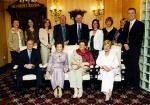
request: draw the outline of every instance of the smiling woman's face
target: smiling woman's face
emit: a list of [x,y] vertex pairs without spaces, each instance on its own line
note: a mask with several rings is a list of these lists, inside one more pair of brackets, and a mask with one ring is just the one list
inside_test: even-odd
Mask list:
[[85,51],[86,46],[84,42],[80,42],[79,47],[79,49],[83,51],[84,49]]
[[104,50],[105,52],[109,52],[111,48],[112,47],[108,44],[104,45]]
[[29,27],[32,27],[34,24],[32,20],[30,19],[29,18],[28,23]]
[[56,47],[56,51],[60,53],[61,52],[63,51],[63,47],[62,44],[58,44]]

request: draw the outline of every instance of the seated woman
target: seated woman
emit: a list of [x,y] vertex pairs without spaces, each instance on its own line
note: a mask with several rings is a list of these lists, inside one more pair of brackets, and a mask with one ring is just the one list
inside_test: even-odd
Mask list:
[[64,82],[65,76],[64,72],[67,72],[68,70],[68,58],[67,54],[63,52],[64,46],[63,42],[57,42],[55,43],[56,51],[54,52],[50,55],[48,64],[47,71],[50,75],[49,75],[51,78],[51,84],[54,91],[54,95],[55,97],[59,97],[59,99],[62,95],[62,89],[64,85]]
[[101,70],[102,80],[101,90],[106,96],[105,101],[109,101],[112,94],[113,85],[114,81],[115,74],[116,74],[119,67],[119,63],[120,64],[116,54],[110,50],[112,45],[112,42],[109,40],[105,40],[104,43],[104,50],[100,52],[96,61],[96,64],[100,66]]
[[71,72],[70,70],[69,75],[70,87],[73,88],[74,88],[74,93],[73,98],[77,98],[78,96],[78,98],[82,97],[83,91],[82,81],[82,77],[85,73],[87,69],[88,70],[90,66],[90,65],[94,65],[94,60],[91,53],[90,52],[87,48],[87,44],[86,41],[82,40],[79,43],[79,48],[73,52],[73,56],[72,54],[70,62],[71,68]]

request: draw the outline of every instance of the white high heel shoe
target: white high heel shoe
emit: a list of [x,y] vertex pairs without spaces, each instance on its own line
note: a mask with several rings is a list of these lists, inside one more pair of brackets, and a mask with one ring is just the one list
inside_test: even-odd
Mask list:
[[74,93],[73,98],[77,98],[78,94],[78,89],[76,88],[74,88]]
[[62,96],[62,90],[59,86],[58,91],[59,89],[58,96],[60,99]]
[[109,93],[104,94],[106,95],[105,100],[105,101],[109,101],[110,97]]
[[58,90],[57,87],[54,91],[54,95],[56,99],[58,95]]
[[76,97],[81,98],[83,94],[83,89],[79,89],[78,94],[78,96]]

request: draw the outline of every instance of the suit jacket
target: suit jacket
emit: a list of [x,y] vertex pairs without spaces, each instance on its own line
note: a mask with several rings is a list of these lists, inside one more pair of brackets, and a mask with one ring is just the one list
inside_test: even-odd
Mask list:
[[[78,43],[78,39],[77,30],[77,24],[74,24],[72,25],[71,26],[70,38],[69,43],[70,45],[74,45],[74,44]],[[86,40],[88,43],[89,39],[89,30],[88,25],[82,23],[81,26],[81,40]]]
[[124,44],[127,43],[128,43],[129,47],[131,52],[134,53],[133,55],[134,55],[136,54],[135,53],[139,55],[140,53],[140,49],[142,44],[144,33],[144,23],[143,23],[140,21],[136,20],[131,29],[130,30],[129,32],[129,27],[130,23],[128,22],[126,23],[124,29],[123,33],[124,39]]
[[[18,47],[19,49],[19,39],[18,35],[14,30],[13,28],[12,28],[9,33],[8,40],[8,46],[11,51],[15,51]],[[22,45],[23,47],[25,44],[25,42],[23,32],[20,28],[19,30],[20,34],[20,37]]]
[[[55,25],[54,28],[53,35],[54,33],[54,38],[55,42],[58,41],[63,41],[63,37],[61,24],[57,24],[59,25]],[[66,29],[66,38],[65,38],[67,42],[69,39],[69,35],[70,31],[69,33],[70,29],[70,26],[67,24],[65,25]]]
[[33,48],[32,51],[31,55],[31,59],[29,62],[29,58],[27,49],[24,50],[20,52],[20,63],[19,63],[21,68],[24,68],[25,63],[26,64],[30,64],[28,63],[34,64],[36,68],[38,68],[40,63],[41,63],[41,59],[40,54],[38,50]]

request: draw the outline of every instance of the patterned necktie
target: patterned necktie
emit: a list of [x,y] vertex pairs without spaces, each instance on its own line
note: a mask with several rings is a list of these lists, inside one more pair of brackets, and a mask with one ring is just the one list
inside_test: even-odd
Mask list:
[[64,26],[62,26],[62,31],[63,41],[66,41],[66,27]]
[[79,23],[78,25],[78,32],[77,30],[78,34],[77,32],[78,36],[78,41],[81,40],[81,28]]

